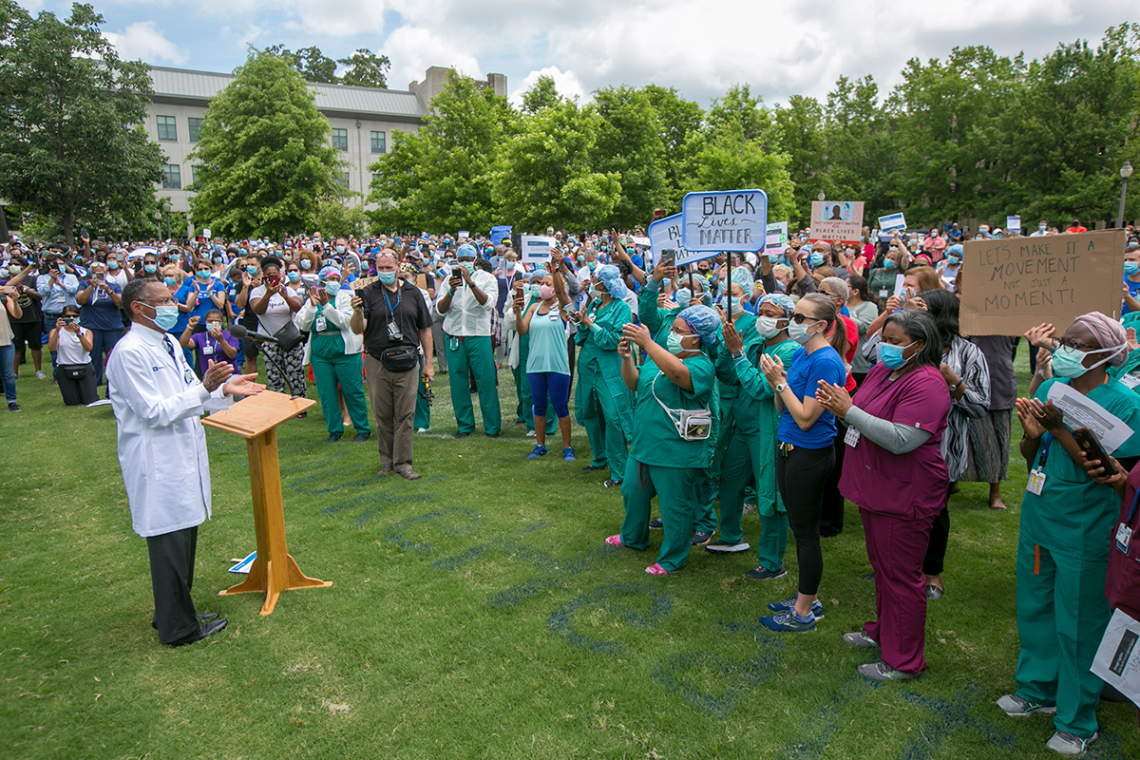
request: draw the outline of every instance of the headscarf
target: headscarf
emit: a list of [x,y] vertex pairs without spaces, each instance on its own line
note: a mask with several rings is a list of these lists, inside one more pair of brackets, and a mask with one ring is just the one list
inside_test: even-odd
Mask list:
[[791,318],[795,308],[795,304],[789,296],[781,293],[764,295],[757,303],[757,311],[763,304],[771,304],[780,309],[784,318]]
[[618,300],[624,299],[628,293],[628,291],[621,277],[620,271],[616,266],[610,265],[605,265],[596,269],[595,274],[596,279],[603,285],[612,297]]
[[1128,357],[1126,332],[1120,323],[1099,312],[1091,312],[1074,319],[1073,324],[1082,324],[1091,332],[1103,349],[1117,349],[1116,353],[1112,355],[1107,364],[1114,367],[1122,366]]
[[338,280],[342,278],[342,273],[339,268],[331,266],[326,266],[319,270],[318,275],[320,280],[323,281],[330,275],[335,275],[338,279]]
[[701,340],[702,345],[707,346],[715,343],[717,336],[717,328],[720,323],[720,318],[716,311],[706,306],[700,305],[684,309],[678,315]]

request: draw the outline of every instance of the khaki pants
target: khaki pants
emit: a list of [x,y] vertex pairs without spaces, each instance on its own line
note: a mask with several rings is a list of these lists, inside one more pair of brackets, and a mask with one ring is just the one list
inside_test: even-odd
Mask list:
[[414,429],[413,424],[419,374],[418,367],[404,372],[392,372],[386,369],[380,361],[365,353],[364,362],[369,394],[374,415],[381,463],[383,469],[411,468]]

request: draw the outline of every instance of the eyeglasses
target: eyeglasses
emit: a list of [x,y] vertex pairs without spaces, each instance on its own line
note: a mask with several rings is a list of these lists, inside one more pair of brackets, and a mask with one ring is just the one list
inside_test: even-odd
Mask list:
[[791,316],[791,320],[798,324],[802,324],[807,321],[813,321],[811,322],[819,321],[818,318],[802,314],[796,313]]
[[1063,346],[1074,350],[1087,351],[1097,350],[1096,346],[1081,343],[1077,341],[1053,338],[1052,340],[1053,348],[1055,351]]
[[168,297],[167,298],[157,299],[137,299],[142,302],[153,305],[154,304],[166,306],[167,305],[176,305],[176,301],[172,298]]

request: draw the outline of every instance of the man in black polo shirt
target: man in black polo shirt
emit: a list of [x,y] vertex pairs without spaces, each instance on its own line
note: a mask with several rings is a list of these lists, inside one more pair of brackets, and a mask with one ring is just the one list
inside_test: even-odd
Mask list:
[[[376,425],[382,476],[394,472],[409,480],[417,480],[421,477],[412,470],[413,423],[419,375],[419,350],[421,345],[425,356],[432,356],[432,319],[419,289],[414,284],[397,279],[397,262],[394,250],[385,248],[376,257],[377,281],[363,288],[352,301],[353,311],[351,330],[363,336],[367,382]],[[434,379],[431,361],[424,363],[423,376],[427,383]]]

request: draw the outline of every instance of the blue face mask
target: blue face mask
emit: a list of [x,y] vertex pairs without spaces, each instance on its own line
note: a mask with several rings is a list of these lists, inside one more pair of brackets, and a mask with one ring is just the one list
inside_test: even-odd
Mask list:
[[692,292],[687,288],[679,288],[674,295],[674,299],[678,305],[679,305],[683,308],[688,308],[692,297]]
[[301,276],[299,271],[291,271],[287,273],[287,277],[288,281],[293,282],[298,282]]
[[821,266],[824,262],[824,254],[816,252],[811,255],[810,259],[812,266],[815,267]]
[[222,264],[225,260],[221,257],[214,257],[214,262],[218,264]]
[[340,287],[340,283],[336,281],[328,281],[325,285],[325,290],[327,294],[331,297],[335,297],[339,293]]
[[382,271],[377,273],[377,276],[380,282],[386,285],[394,284],[396,280],[396,272],[391,272]]
[[144,264],[143,270],[148,274],[153,274],[157,272],[157,265],[151,264]]
[[1124,271],[1125,275],[1130,277],[1140,273],[1140,263],[1134,262],[1124,262]]
[[335,248],[338,254],[344,254],[346,249],[345,250],[345,246],[341,245],[336,245]]
[[165,277],[164,282],[168,287],[172,286],[176,283],[176,279],[173,277]]
[[245,268],[247,273],[251,276],[256,276],[258,272],[258,267],[250,265]]
[[946,259],[949,266],[956,266],[960,263],[960,258],[955,255],[947,255]]
[[900,346],[884,343],[880,343],[879,348],[879,361],[885,366],[892,370],[896,370],[904,366],[908,363],[909,359],[905,359],[903,355],[906,348],[913,346],[917,341],[905,346]]
[[885,269],[893,269],[897,267],[897,261],[890,259],[885,259],[883,265]]
[[177,306],[173,305],[166,305],[164,306],[150,307],[155,309],[155,315],[153,320],[156,326],[164,331],[168,331],[174,327],[178,320],[179,311]]
[[299,261],[299,265],[302,270],[307,270],[311,268],[312,264],[308,259],[303,259]]

